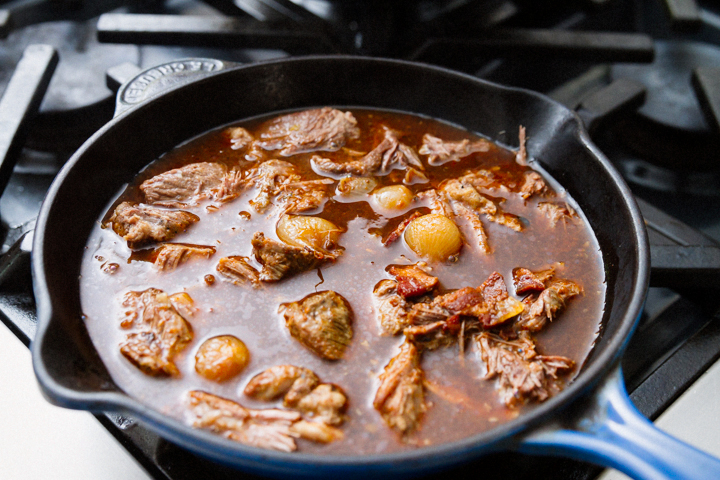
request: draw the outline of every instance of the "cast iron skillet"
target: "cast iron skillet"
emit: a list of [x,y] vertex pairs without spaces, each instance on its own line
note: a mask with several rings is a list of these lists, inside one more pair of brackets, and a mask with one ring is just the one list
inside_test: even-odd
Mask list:
[[[69,408],[126,413],[140,420],[171,441],[217,461],[272,476],[364,476],[391,472],[395,475],[425,473],[496,450],[510,449],[537,454],[564,455],[611,466],[639,478],[720,478],[720,461],[660,433],[632,407],[623,386],[618,362],[641,312],[649,277],[649,249],[642,218],[627,186],[602,153],[591,143],[577,114],[541,95],[523,90],[503,87],[445,69],[400,61],[355,57],[334,56],[296,58],[242,66],[204,59],[180,61],[151,69],[124,86],[119,95],[119,114],[81,147],[57,176],[41,209],[36,228],[32,263],[39,324],[32,351],[35,370],[43,391],[51,402]],[[178,144],[212,128],[247,117],[279,111],[326,105],[376,107],[418,113],[455,123],[510,145],[515,144],[519,124],[527,127],[529,155],[565,187],[581,206],[599,240],[607,274],[607,296],[601,336],[577,379],[560,394],[513,421],[461,441],[394,454],[347,457],[275,452],[247,447],[160,414],[124,394],[111,379],[88,336],[81,315],[78,278],[83,249],[94,222],[102,215],[118,190],[149,162]],[[145,95],[179,75],[188,77],[188,81],[141,101]]]

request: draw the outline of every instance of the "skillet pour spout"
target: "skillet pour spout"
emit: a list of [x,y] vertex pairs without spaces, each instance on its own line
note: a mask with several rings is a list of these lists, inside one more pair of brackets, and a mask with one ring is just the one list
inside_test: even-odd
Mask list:
[[[577,114],[542,95],[524,90],[504,87],[443,68],[395,60],[342,56],[316,56],[293,58],[240,66],[208,59],[181,60],[143,72],[120,89],[118,115],[94,135],[69,160],[51,186],[38,218],[33,248],[32,268],[38,311],[38,333],[32,348],[34,370],[49,401],[68,408],[120,412],[138,419],[174,443],[219,462],[265,475],[302,477],[390,475],[418,475],[469,460],[502,447],[537,454],[564,455],[617,468],[637,478],[720,478],[720,461],[660,434],[630,406],[617,365],[640,316],[650,276],[648,238],[637,205],[618,172],[591,142]],[[601,335],[580,374],[565,390],[534,409],[494,429],[457,442],[391,454],[344,457],[268,451],[246,446],[189,426],[148,407],[125,394],[111,378],[91,342],[82,319],[78,278],[84,246],[95,222],[120,189],[146,165],[179,144],[213,128],[241,119],[281,111],[327,106],[355,106],[411,112],[450,122],[510,145],[520,124],[528,130],[528,155],[561,184],[578,203],[598,238],[606,271],[607,293]],[[178,72],[183,80],[166,89],[154,88],[166,84]],[[143,95],[141,85],[152,86],[151,94]]]

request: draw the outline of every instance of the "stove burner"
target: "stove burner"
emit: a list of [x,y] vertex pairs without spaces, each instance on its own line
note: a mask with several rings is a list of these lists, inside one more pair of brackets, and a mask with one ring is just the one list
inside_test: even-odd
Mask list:
[[86,22],[57,21],[32,25],[11,33],[1,44],[0,55],[0,89],[4,89],[14,69],[24,50],[28,45],[42,43],[53,45],[59,52],[60,61],[29,135],[27,146],[44,151],[56,149],[71,151],[78,147],[85,139],[111,118],[114,105],[113,93],[106,87],[103,73],[109,68],[124,62],[139,63],[139,48],[134,45],[107,45],[98,43],[96,39],[95,21]]
[[639,109],[639,114],[646,120],[660,125],[694,133],[706,133],[711,130],[704,117],[691,85],[691,77],[694,70],[699,67],[711,67],[720,65],[720,47],[696,42],[664,41],[656,40],[655,45],[655,60],[650,64],[639,65],[635,64],[617,64],[612,67],[612,78],[631,78],[644,84],[647,88],[647,97],[644,106]]

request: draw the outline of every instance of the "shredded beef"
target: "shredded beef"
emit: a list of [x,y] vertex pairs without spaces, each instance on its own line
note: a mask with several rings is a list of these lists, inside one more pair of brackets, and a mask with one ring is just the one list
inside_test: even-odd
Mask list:
[[428,202],[432,214],[440,214],[452,219],[454,215],[453,211],[444,194],[434,189],[431,189],[418,193],[417,197]]
[[569,280],[561,279],[557,279],[550,282],[544,290],[538,295],[531,295],[525,298],[523,302],[526,304],[525,310],[518,320],[517,325],[523,329],[535,332],[541,330],[548,322],[553,321],[565,306],[567,300],[583,292],[582,287],[576,283]]
[[277,409],[248,409],[237,403],[202,391],[195,390],[188,393],[189,404],[194,415],[193,426],[206,429],[220,434],[229,439],[251,446],[289,452],[297,449],[291,426],[301,419],[300,414],[296,412]]
[[407,339],[420,348],[424,350],[434,350],[452,345],[460,338],[462,327],[462,322],[459,315],[446,317],[446,320],[419,325],[412,325],[404,329],[403,333]]
[[347,141],[358,137],[360,133],[356,120],[351,112],[343,112],[327,107],[319,109],[308,110],[282,116],[274,119],[260,135],[260,139],[255,143],[260,147],[266,150],[279,150],[279,154],[283,156],[290,156],[300,153],[320,150],[329,151],[336,151],[343,147]]
[[338,162],[334,160],[316,155],[311,159],[314,168],[321,173],[334,175],[347,174],[358,176],[367,176],[377,174],[384,175],[394,168],[414,170],[413,175],[417,178],[413,180],[411,176],[408,181],[419,183],[423,182],[422,178],[417,182],[418,175],[425,176],[419,171],[424,169],[422,163],[412,148],[400,142],[395,131],[385,127],[385,135],[383,141],[367,154],[360,159],[342,162]]
[[417,297],[428,293],[438,285],[438,278],[428,274],[424,271],[415,265],[392,265],[386,270],[397,279],[397,293],[401,296],[406,299]]
[[423,143],[418,153],[428,156],[428,165],[437,166],[452,161],[458,161],[476,152],[485,152],[489,151],[492,144],[488,140],[482,139],[471,142],[468,138],[457,142],[444,141],[441,139],[430,134],[423,135]]
[[326,179],[295,182],[281,185],[278,191],[277,203],[283,206],[283,213],[292,214],[296,214],[319,209],[331,196],[328,192],[328,186],[334,183],[332,180]]
[[347,398],[344,392],[338,386],[330,384],[324,383],[319,385],[308,394],[304,396],[296,403],[294,407],[303,414],[304,417],[312,419],[313,421],[331,425],[341,425],[344,421],[344,417],[343,413],[347,406]]
[[262,232],[256,232],[251,241],[255,258],[262,266],[259,279],[266,282],[275,282],[292,275],[316,268],[325,261],[333,261],[336,257],[330,254],[326,255],[316,251],[307,246],[303,247],[292,246],[285,243],[266,238]]
[[199,221],[199,217],[189,212],[163,209],[141,204],[137,205],[129,202],[123,202],[117,206],[109,222],[116,233],[126,240],[130,248],[136,248],[148,243],[168,241],[187,229],[192,224]]
[[[173,299],[161,290],[152,288],[141,292],[131,291],[124,296],[122,304],[124,311],[123,327],[127,328],[134,327],[135,332],[128,334],[126,341],[120,345],[120,352],[138,368],[147,374],[158,376],[178,376],[179,372],[172,358],[178,353],[183,350],[193,337],[191,326],[180,313],[173,303]],[[190,309],[179,307],[187,315]]]
[[342,296],[332,291],[323,291],[308,295],[300,301],[281,304],[279,311],[284,317],[291,335],[312,351],[321,357],[330,360],[338,360],[342,357],[353,336],[352,325],[353,316],[348,303]]
[[240,127],[233,127],[225,129],[223,133],[225,137],[229,139],[231,144],[231,149],[236,150],[241,150],[245,148],[251,144],[255,139],[249,131],[244,128]]
[[173,270],[181,264],[194,257],[204,258],[208,258],[214,254],[216,250],[214,247],[179,244],[163,244],[154,251],[155,256],[154,265],[161,270]]
[[482,360],[486,363],[487,373],[485,379],[498,378],[497,387],[503,402],[510,407],[520,405],[530,400],[544,401],[561,388],[557,378],[558,373],[569,372],[574,366],[574,362],[569,358],[558,356],[548,356],[534,355],[534,348],[532,349],[533,355],[529,360],[524,356],[522,348],[527,349],[527,345],[520,342],[508,342],[493,334],[484,332],[476,337]]
[[280,193],[282,186],[292,182],[297,182],[302,179],[296,172],[295,166],[289,162],[278,160],[268,160],[249,170],[247,175],[248,185],[256,188],[258,192],[255,198],[248,203],[259,213],[264,212],[271,203],[271,199]]
[[554,227],[560,221],[566,223],[578,219],[577,214],[574,209],[565,203],[540,202],[538,205],[538,209],[549,219],[552,226]]
[[478,243],[478,246],[481,252],[487,254],[491,253],[491,249],[489,243],[486,231],[481,221],[478,217],[476,213],[462,203],[457,202],[453,204],[453,209],[458,216],[466,220],[473,230]]
[[520,194],[522,198],[527,199],[534,195],[545,195],[549,190],[546,183],[540,174],[532,170],[529,170],[523,173],[523,182],[520,188]]
[[389,427],[404,435],[413,431],[419,426],[421,417],[425,410],[423,381],[424,375],[420,367],[420,353],[415,345],[406,340],[400,348],[400,352],[392,358],[379,377],[380,384],[375,396],[373,403],[374,408],[379,412]]
[[219,188],[227,171],[225,166],[218,163],[203,162],[186,165],[180,168],[173,169],[153,177],[143,182],[140,186],[145,195],[145,201],[149,204],[173,207],[183,207],[197,204],[199,200],[211,198]]
[[231,256],[229,257],[224,257],[219,260],[216,270],[224,276],[230,279],[234,284],[241,284],[249,281],[254,288],[260,285],[260,274],[253,266],[248,263],[248,257],[238,256]]
[[517,295],[523,295],[529,292],[538,292],[545,289],[545,282],[551,278],[554,274],[554,267],[549,269],[537,272],[533,272],[526,268],[518,267],[519,268],[514,268],[512,272],[515,289]]
[[373,289],[373,299],[375,308],[382,331],[387,334],[394,335],[402,331],[405,327],[409,325],[408,311],[410,307],[408,303],[397,293],[397,282],[393,280],[385,279],[379,282]]

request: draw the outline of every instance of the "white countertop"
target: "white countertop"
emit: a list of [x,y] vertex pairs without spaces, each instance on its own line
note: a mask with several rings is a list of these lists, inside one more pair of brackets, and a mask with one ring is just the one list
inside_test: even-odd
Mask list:
[[[90,413],[53,407],[42,397],[33,372],[29,350],[0,321],[0,477],[4,480],[63,480],[67,479],[142,480],[151,478]],[[716,456],[720,456],[720,416],[718,412],[718,399],[720,395],[720,361],[713,366],[655,422],[660,428]],[[614,471],[607,471],[601,480],[619,480],[627,477]]]

